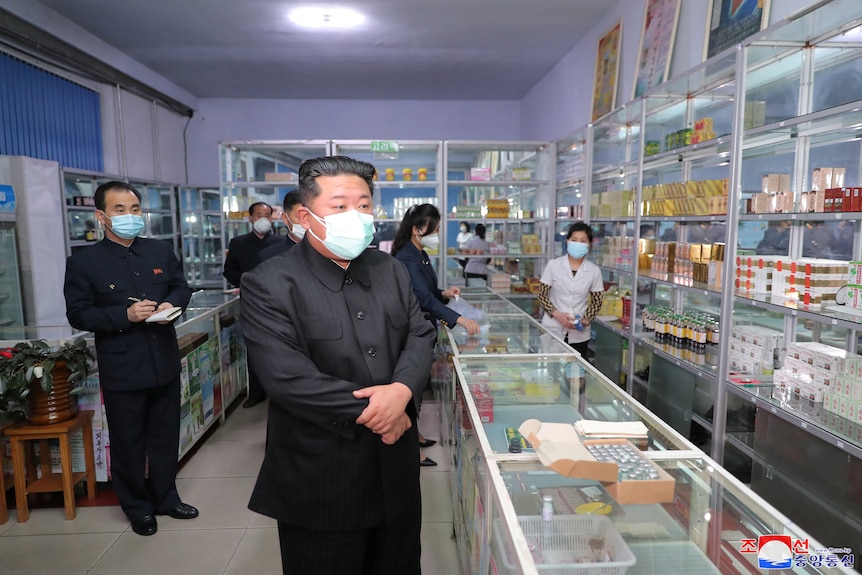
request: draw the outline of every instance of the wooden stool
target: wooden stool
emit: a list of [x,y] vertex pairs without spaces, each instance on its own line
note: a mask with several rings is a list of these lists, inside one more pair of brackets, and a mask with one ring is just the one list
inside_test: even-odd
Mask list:
[[[66,520],[75,519],[76,513],[73,486],[86,478],[88,499],[94,499],[96,495],[96,482],[93,437],[91,420],[93,415],[93,411],[80,411],[76,418],[62,423],[40,426],[29,425],[25,422],[18,423],[3,431],[11,439],[11,447],[18,522],[27,522],[29,515],[27,495],[34,493],[63,491],[64,497]],[[73,473],[69,435],[73,431],[82,428],[86,471]],[[61,474],[54,474],[51,469],[49,446],[49,439],[59,439],[60,448]],[[32,446],[25,446],[25,441],[39,441],[39,463],[41,470],[41,478],[37,479]]]

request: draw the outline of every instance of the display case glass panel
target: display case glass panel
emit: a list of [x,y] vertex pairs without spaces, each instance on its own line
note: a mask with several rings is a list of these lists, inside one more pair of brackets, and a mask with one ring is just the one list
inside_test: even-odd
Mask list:
[[[446,190],[446,236],[445,285],[469,285],[486,286],[502,293],[531,294],[530,283],[539,277],[544,269],[553,240],[553,179],[554,146],[547,143],[519,142],[445,142],[444,152],[447,175]],[[460,223],[467,223],[474,236],[476,225],[481,224],[486,227],[485,238],[488,248],[467,245],[457,241]],[[473,271],[469,279],[463,268],[468,262],[467,255],[487,255],[484,273]],[[474,257],[473,268],[480,269]]]

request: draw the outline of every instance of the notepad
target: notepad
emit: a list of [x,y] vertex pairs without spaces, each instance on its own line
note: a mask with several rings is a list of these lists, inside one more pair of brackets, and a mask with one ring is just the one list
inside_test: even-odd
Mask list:
[[147,323],[151,323],[165,321],[171,321],[175,319],[180,316],[183,312],[182,308],[178,307],[171,307],[173,308],[168,308],[159,312],[155,313],[145,320]]

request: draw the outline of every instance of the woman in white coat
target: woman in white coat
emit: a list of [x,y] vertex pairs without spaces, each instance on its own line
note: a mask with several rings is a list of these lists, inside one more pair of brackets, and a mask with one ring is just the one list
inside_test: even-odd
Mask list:
[[566,236],[567,255],[549,261],[542,275],[538,291],[538,298],[544,312],[541,324],[547,329],[564,337],[567,342],[586,359],[590,334],[589,325],[601,309],[604,287],[600,268],[586,259],[593,239],[592,229],[585,222],[575,222],[569,226]]

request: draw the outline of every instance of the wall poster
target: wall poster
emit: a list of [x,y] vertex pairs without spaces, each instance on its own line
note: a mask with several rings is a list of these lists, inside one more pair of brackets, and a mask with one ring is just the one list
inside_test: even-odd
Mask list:
[[633,98],[638,98],[651,88],[664,82],[668,77],[681,4],[681,0],[647,0],[645,7],[643,25],[641,29],[641,37],[636,68],[636,75],[633,90]]
[[769,0],[710,0],[707,15],[707,24],[703,59],[707,59],[742,41],[746,38],[760,31],[768,22]]
[[620,56],[622,25],[622,18],[614,24],[612,28],[599,39],[597,54],[591,119],[594,121],[610,112],[615,108]]

